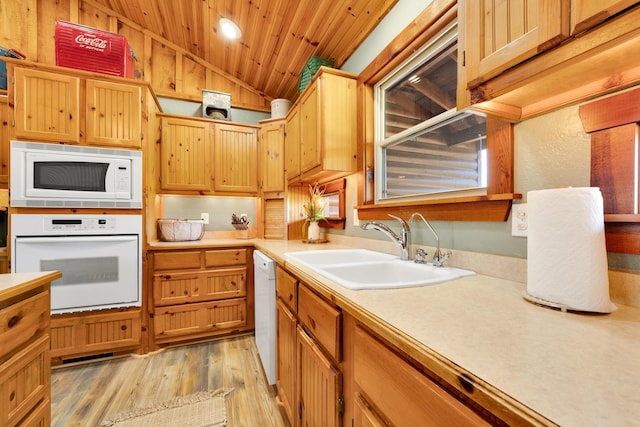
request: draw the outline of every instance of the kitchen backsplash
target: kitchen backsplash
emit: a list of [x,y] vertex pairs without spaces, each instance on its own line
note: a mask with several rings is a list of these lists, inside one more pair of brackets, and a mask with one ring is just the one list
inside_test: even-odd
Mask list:
[[235,230],[231,223],[231,218],[233,213],[239,215],[246,214],[249,222],[255,226],[256,222],[256,199],[251,197],[199,197],[177,196],[163,196],[163,218],[196,219],[201,218],[201,213],[209,213],[209,224],[205,225],[205,230]]

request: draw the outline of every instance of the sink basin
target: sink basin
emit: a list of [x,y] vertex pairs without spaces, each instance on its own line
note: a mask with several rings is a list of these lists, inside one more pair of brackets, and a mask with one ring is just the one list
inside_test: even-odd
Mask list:
[[361,249],[347,249],[341,250],[313,251],[286,253],[285,257],[302,264],[323,276],[349,289],[380,289],[425,286],[453,280],[461,277],[475,275],[473,271],[450,267],[436,267],[430,264],[419,264],[408,261],[401,261],[397,256]]
[[397,259],[397,256],[365,249],[337,249],[333,250],[319,250],[284,253],[285,257],[293,259],[309,267],[332,265],[338,264],[368,262]]

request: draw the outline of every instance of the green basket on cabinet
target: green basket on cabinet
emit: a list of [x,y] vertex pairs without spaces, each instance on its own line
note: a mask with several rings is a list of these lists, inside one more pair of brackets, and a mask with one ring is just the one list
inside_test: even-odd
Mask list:
[[300,73],[298,87],[301,94],[311,81],[318,70],[322,66],[333,67],[334,62],[331,60],[316,56],[311,56],[305,65]]

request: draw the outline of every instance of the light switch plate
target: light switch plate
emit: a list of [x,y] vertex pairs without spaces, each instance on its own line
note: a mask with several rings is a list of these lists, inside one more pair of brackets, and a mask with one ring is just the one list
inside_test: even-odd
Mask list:
[[209,213],[201,213],[201,219],[204,220],[204,224],[209,224]]
[[520,203],[512,205],[512,236],[526,237],[528,234],[528,218],[527,203]]

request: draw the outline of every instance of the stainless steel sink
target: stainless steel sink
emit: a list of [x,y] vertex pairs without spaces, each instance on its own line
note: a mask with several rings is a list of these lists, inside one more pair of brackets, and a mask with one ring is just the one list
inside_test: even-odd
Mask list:
[[295,261],[309,268],[323,276],[349,289],[379,289],[424,286],[440,283],[476,274],[472,271],[451,267],[436,267],[430,264],[419,264],[409,261],[401,261],[398,257],[378,252],[361,249],[346,249],[344,250],[310,251],[285,253],[285,257],[290,260]]

